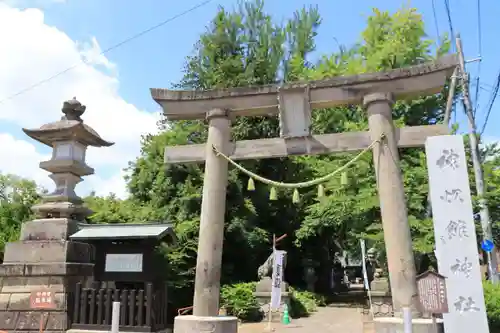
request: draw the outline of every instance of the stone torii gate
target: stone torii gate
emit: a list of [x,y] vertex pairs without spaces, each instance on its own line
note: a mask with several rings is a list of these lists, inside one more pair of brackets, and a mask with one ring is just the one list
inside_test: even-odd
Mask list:
[[[395,128],[392,119],[392,104],[395,99],[404,99],[422,95],[439,93],[457,65],[455,54],[440,58],[434,62],[387,72],[333,78],[319,81],[286,84],[279,87],[275,85],[203,91],[179,91],[163,89],[151,89],[152,98],[161,105],[168,120],[207,119],[209,128],[207,143],[170,147],[165,149],[165,163],[205,162],[205,169],[196,273],[193,316],[176,317],[175,332],[183,332],[187,329],[202,330],[199,325],[212,325],[212,332],[236,332],[236,321],[217,316],[219,307],[220,279],[224,224],[226,190],[228,178],[228,160],[215,155],[212,145],[234,160],[274,158],[296,155],[310,155],[363,150],[384,134],[384,139],[373,147],[373,152],[384,233],[394,311],[398,314],[403,306],[411,306],[416,312],[418,302],[415,267],[404,190],[399,162],[398,147],[423,147],[427,137],[448,134],[448,128],[443,125],[436,125]],[[311,135],[310,130],[312,109],[362,103],[368,113],[369,131]],[[281,137],[233,142],[230,137],[230,120],[237,116],[264,116],[280,116]]]

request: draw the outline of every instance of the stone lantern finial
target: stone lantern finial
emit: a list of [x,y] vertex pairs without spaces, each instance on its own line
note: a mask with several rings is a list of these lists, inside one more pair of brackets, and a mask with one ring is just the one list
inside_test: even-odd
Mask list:
[[77,97],[73,97],[73,99],[64,102],[63,105],[62,111],[65,115],[65,119],[68,120],[73,120],[82,122],[81,116],[82,116],[86,109],[86,106],[82,105],[76,98]]
[[74,191],[77,184],[83,181],[81,177],[94,174],[94,169],[88,166],[85,161],[87,146],[106,147],[114,144],[104,140],[89,126],[83,123],[82,116],[87,108],[74,98],[63,103],[62,111],[65,115],[58,121],[44,125],[38,129],[22,129],[27,135],[53,149],[52,160],[40,162],[40,168],[50,172],[50,178],[54,181],[56,188],[53,192],[43,197],[41,204],[36,205],[32,208],[39,218],[69,218],[77,220],[83,220],[92,213],[89,209],[83,206],[83,201]]

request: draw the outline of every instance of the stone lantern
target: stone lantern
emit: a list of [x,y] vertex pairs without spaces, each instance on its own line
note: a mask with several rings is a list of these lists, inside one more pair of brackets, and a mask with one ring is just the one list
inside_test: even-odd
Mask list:
[[82,181],[81,177],[94,174],[94,169],[85,164],[86,150],[88,146],[99,147],[106,147],[114,144],[104,140],[90,127],[82,122],[81,116],[87,108],[74,98],[63,103],[62,111],[65,115],[59,121],[47,124],[38,129],[22,129],[26,134],[36,140],[53,148],[52,160],[40,162],[40,168],[51,173],[50,178],[55,182],[56,188],[53,192],[43,197],[42,203],[32,207],[38,218],[70,218],[74,220],[83,220],[92,213],[88,208],[84,207],[82,199],[75,194],[75,186]]
[[[57,189],[43,197],[41,203],[32,207],[38,219],[22,223],[19,241],[10,242],[5,245],[3,263],[0,267],[0,330],[7,331],[38,332],[43,330],[47,332],[64,332],[70,329],[72,296],[77,282],[88,286],[93,282],[94,272],[94,249],[91,244],[70,240],[70,236],[78,231],[91,211],[83,205],[83,200],[75,194],[75,186],[82,181],[81,177],[93,174],[94,170],[85,163],[86,148],[90,146],[97,147],[110,146],[114,143],[103,140],[94,130],[84,123],[81,117],[86,108],[74,98],[64,103],[62,110],[64,116],[58,121],[44,125],[38,129],[22,129],[28,136],[53,148],[52,159],[40,163],[41,168],[50,172]],[[49,290],[54,294],[53,305],[45,313],[35,310],[30,298],[33,292],[41,294]]]

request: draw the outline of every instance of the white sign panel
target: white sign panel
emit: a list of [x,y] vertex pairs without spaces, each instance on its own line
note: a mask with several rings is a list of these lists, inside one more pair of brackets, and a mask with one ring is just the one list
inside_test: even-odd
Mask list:
[[142,272],[143,267],[143,255],[139,253],[140,254],[106,254],[105,263],[105,272]]
[[445,332],[450,333],[488,333],[489,331],[485,307],[476,236],[466,158],[462,136],[456,135],[429,137],[426,143],[427,164],[429,175],[429,183],[435,234],[436,252],[440,274],[444,275],[446,279],[449,313],[443,315]]
[[286,252],[284,251],[275,250],[274,252],[273,263],[272,282],[271,305],[271,309],[279,309],[281,304],[281,287],[283,275],[283,267],[284,257]]

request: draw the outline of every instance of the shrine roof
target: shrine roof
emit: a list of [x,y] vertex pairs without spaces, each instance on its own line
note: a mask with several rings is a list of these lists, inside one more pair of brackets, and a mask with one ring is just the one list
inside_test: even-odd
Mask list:
[[140,239],[151,239],[160,240],[168,237],[172,239],[172,242],[176,242],[177,239],[172,224],[147,223],[149,224],[79,224],[80,230],[70,236],[70,239],[75,240],[95,240]]

